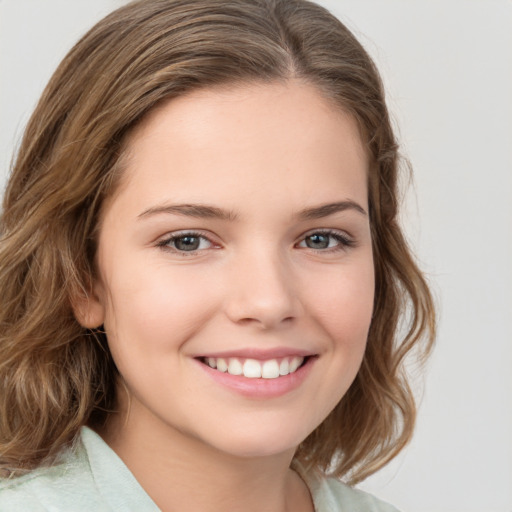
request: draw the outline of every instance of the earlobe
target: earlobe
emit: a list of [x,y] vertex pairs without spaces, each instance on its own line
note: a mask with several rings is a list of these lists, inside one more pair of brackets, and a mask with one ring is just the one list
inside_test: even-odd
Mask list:
[[98,327],[104,323],[104,305],[97,292],[96,286],[92,286],[92,290],[88,293],[84,290],[74,296],[72,300],[72,308],[76,319],[81,326],[91,329]]

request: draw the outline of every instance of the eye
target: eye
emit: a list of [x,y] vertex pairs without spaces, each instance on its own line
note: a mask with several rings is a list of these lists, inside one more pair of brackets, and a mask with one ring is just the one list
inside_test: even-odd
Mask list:
[[203,235],[192,232],[181,233],[175,234],[160,241],[157,245],[164,249],[182,253],[191,253],[211,248],[214,246],[213,242]]
[[317,231],[306,235],[297,245],[298,247],[316,250],[340,250],[354,245],[354,241],[345,234],[337,231]]

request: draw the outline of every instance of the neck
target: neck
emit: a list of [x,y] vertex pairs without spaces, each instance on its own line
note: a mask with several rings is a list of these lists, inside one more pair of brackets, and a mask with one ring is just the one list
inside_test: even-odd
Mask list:
[[293,451],[262,457],[242,457],[222,452],[183,432],[148,418],[137,417],[135,421],[133,415],[118,415],[112,417],[104,431],[99,433],[124,462],[147,493],[163,512],[178,510],[209,512],[218,512],[228,510],[232,512],[307,512],[314,510],[307,487],[297,474],[289,468],[293,455]]

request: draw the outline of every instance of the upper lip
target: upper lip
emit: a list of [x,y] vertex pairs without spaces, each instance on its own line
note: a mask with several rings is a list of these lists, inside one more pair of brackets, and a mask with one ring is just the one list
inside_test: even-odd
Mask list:
[[239,358],[244,359],[267,360],[288,357],[305,357],[317,355],[311,350],[296,349],[288,347],[277,347],[272,349],[250,348],[243,348],[231,350],[202,353],[194,357],[203,358]]

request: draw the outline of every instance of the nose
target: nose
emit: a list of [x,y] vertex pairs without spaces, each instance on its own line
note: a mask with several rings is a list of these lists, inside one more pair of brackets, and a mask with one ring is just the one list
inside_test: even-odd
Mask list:
[[269,329],[278,327],[294,321],[301,314],[302,308],[299,298],[296,281],[294,278],[291,266],[274,252],[261,250],[256,253],[242,257],[232,267],[228,296],[226,300],[225,310],[229,319],[238,324],[252,324],[262,329]]

